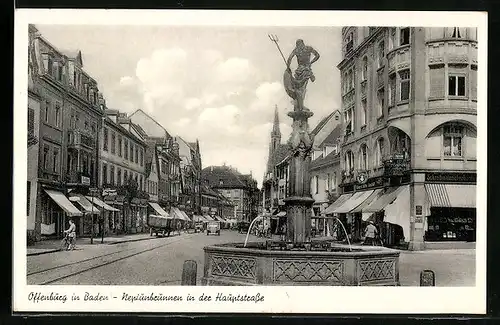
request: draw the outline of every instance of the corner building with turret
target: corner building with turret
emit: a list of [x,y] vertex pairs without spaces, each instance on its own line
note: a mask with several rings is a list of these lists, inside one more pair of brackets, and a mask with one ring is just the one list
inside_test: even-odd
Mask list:
[[341,75],[342,112],[341,161],[341,196],[327,210],[346,224],[351,241],[362,240],[364,226],[371,220],[378,226],[385,246],[405,246],[412,250],[448,246],[455,247],[473,245],[476,235],[476,148],[477,126],[477,29],[458,27],[426,28],[413,27],[343,27],[342,32],[342,61],[337,65]]

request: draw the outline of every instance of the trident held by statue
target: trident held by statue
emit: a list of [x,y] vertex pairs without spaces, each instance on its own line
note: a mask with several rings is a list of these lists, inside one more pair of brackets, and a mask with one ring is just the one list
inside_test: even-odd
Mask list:
[[279,38],[276,36],[278,35],[268,34],[268,36],[272,42],[274,42],[280,53],[283,59],[286,66],[288,67],[288,65],[284,56],[279,46],[278,41],[279,43]]

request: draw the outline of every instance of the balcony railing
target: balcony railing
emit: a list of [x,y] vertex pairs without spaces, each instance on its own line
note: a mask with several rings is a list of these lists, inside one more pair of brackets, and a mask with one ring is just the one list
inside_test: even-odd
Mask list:
[[78,184],[92,186],[95,184],[95,180],[93,178],[90,174],[76,171],[71,171],[67,173],[65,179],[67,183]]
[[355,181],[355,175],[354,170],[346,171],[347,170],[342,170],[341,182],[344,184],[351,183]]
[[405,156],[404,154],[394,154],[383,159],[384,171],[384,176],[388,177],[393,176],[401,176],[410,169],[410,158]]
[[95,142],[93,136],[89,135],[80,131],[76,131],[72,130],[68,132],[68,145],[69,147],[78,148],[82,147],[90,149],[94,149],[95,147]]

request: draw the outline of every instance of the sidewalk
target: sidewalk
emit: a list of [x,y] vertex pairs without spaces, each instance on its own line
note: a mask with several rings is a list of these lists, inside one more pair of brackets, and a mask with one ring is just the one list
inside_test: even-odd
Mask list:
[[[56,252],[60,250],[61,239],[54,239],[50,240],[44,240],[37,242],[33,245],[27,247],[27,256],[31,256]],[[142,233],[123,235],[113,235],[104,237],[103,245],[113,245],[121,243],[148,240],[158,238],[155,236],[150,236],[149,232],[147,233]],[[91,239],[87,237],[77,238],[76,246],[84,246],[91,245],[90,243]],[[93,244],[96,245],[101,244],[101,238],[96,236],[93,240]],[[171,233],[171,236],[179,236],[176,232],[175,235]],[[181,231],[181,236],[183,233]]]

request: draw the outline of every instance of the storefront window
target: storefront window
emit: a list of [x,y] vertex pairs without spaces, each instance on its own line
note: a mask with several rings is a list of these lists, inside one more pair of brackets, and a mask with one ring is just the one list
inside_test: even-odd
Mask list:
[[453,208],[431,208],[431,216],[428,217],[428,225],[425,237],[425,241],[475,241],[476,216],[475,209]]

